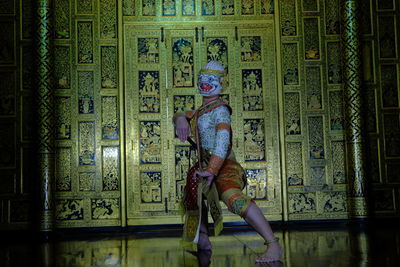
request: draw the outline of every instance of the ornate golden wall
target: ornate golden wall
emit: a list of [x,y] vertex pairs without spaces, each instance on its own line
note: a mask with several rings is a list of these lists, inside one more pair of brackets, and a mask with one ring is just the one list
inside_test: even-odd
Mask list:
[[[173,112],[180,108],[193,108],[200,103],[189,80],[211,56],[210,47],[219,48],[213,54],[229,68],[230,85],[225,96],[234,108],[235,147],[252,183],[247,189],[273,220],[306,220],[347,218],[347,209],[342,75],[341,58],[340,0],[220,0],[187,1],[133,0],[53,0],[54,67],[56,122],[55,218],[57,227],[111,226],[174,222],[180,223],[176,214],[181,178],[177,166],[185,167],[187,144],[179,144],[173,136],[170,120]],[[33,7],[30,0],[0,1],[0,79],[2,83],[0,90],[0,222],[3,228],[25,227],[30,219],[35,157],[33,145],[34,132],[32,31]],[[373,182],[372,196],[374,208],[381,215],[398,215],[400,150],[399,93],[399,51],[397,37],[399,33],[399,1],[371,1],[362,1],[362,49],[364,86],[368,135],[369,177]],[[179,81],[175,79],[177,64],[188,63],[192,74]],[[186,45],[191,42],[191,55],[182,57],[179,45],[173,46],[178,40]],[[142,157],[149,151],[159,151],[161,158]],[[242,88],[250,87],[254,79],[257,95],[253,95]]]

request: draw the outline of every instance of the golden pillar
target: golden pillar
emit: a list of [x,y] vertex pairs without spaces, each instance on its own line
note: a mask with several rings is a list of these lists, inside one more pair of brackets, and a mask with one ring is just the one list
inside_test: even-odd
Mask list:
[[39,185],[38,189],[40,195],[38,199],[39,201],[38,209],[39,230],[45,232],[52,231],[54,226],[53,219],[53,187],[55,172],[54,127],[54,110],[52,74],[53,64],[52,56],[51,19],[51,0],[37,0],[35,19],[36,19],[35,46],[36,73],[35,74],[36,81],[37,121],[37,125],[38,131],[37,135],[38,153],[38,178],[37,182]]
[[343,10],[342,14],[343,26],[342,36],[343,54],[344,93],[344,98],[346,126],[346,140],[347,162],[349,212],[350,218],[364,218],[368,216],[368,211],[366,197],[366,186],[365,155],[364,150],[365,144],[363,135],[364,131],[363,127],[361,85],[361,72],[360,49],[358,10],[358,0],[343,0]]

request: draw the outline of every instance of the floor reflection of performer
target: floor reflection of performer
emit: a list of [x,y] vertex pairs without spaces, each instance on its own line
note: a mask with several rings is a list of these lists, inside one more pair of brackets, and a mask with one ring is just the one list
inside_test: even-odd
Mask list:
[[[203,105],[195,111],[179,112],[175,114],[174,121],[179,139],[183,142],[187,140],[190,133],[190,122],[194,126],[199,158],[197,163],[190,169],[184,191],[183,204],[185,215],[185,221],[182,245],[189,250],[211,250],[207,221],[207,209],[209,209],[214,222],[215,233],[219,234],[222,229],[222,214],[219,201],[223,201],[231,212],[239,215],[261,235],[265,241],[267,248],[265,252],[257,258],[256,262],[271,262],[278,261],[282,255],[283,251],[268,222],[257,205],[250,198],[241,192],[246,184],[246,178],[244,170],[236,160],[231,149],[232,134],[231,129],[231,109],[220,97],[225,71],[222,65],[215,61],[211,61],[201,69],[198,82],[198,89],[203,98]],[[204,203],[207,199],[207,207]]]

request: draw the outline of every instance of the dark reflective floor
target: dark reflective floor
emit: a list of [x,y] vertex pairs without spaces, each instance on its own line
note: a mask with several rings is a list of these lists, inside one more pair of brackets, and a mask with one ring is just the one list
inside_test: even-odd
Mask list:
[[[213,245],[213,251],[194,254],[182,250],[179,245],[180,237],[179,231],[132,233],[81,233],[63,234],[51,242],[36,242],[32,240],[28,241],[24,238],[0,240],[0,266],[8,267],[25,266],[52,266],[63,267],[98,266],[133,267],[174,266],[198,266],[231,267],[260,266],[255,264],[255,259],[265,248],[260,237],[254,232],[242,229],[226,229],[221,236],[211,238]],[[371,266],[400,266],[400,230],[396,224],[384,225],[379,224],[369,225],[314,225],[299,227],[282,227],[274,226],[277,235],[280,239],[285,251],[281,262],[264,266],[280,267],[285,266],[338,266],[342,267]]]

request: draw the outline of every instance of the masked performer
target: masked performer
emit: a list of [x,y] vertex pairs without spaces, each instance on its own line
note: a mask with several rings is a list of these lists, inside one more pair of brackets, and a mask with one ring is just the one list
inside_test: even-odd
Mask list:
[[267,248],[265,252],[257,258],[256,262],[269,262],[278,261],[282,255],[282,249],[268,222],[257,205],[246,195],[242,191],[246,184],[246,178],[244,170],[236,160],[232,150],[231,109],[220,97],[225,71],[222,65],[215,61],[211,61],[202,68],[199,74],[198,89],[203,98],[203,105],[195,111],[176,113],[173,118],[179,139],[183,142],[188,139],[191,129],[196,137],[196,143],[198,154],[198,161],[188,172],[187,182],[184,190],[183,207],[185,218],[183,238],[182,242],[184,247],[191,250],[208,250],[212,248],[209,238],[207,222],[207,210],[209,209],[214,222],[216,236],[222,229],[222,214],[219,201],[223,201],[231,212],[239,215],[261,235],[265,241]]

